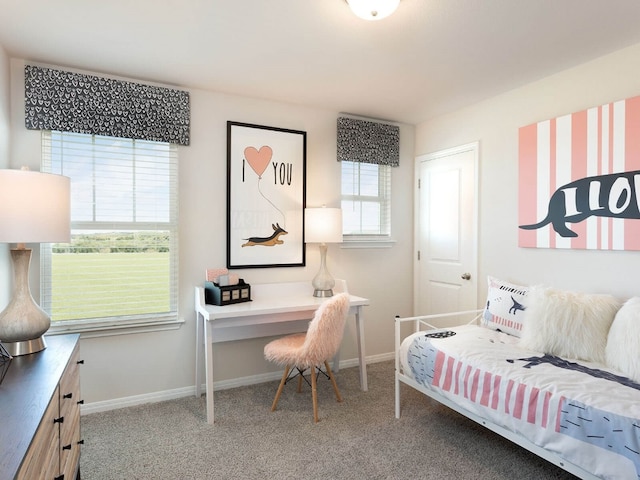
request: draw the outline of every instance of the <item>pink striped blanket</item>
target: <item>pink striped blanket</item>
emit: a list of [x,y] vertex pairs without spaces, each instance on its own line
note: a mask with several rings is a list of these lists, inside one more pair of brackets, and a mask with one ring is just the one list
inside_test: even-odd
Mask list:
[[475,325],[450,328],[456,335],[440,338],[429,337],[426,332],[419,332],[408,337],[403,341],[400,353],[402,372],[423,386],[444,396],[469,411],[524,437],[537,445],[554,453],[601,478],[620,479],[640,479],[640,386],[603,365],[585,362],[575,362],[520,348],[516,337]]

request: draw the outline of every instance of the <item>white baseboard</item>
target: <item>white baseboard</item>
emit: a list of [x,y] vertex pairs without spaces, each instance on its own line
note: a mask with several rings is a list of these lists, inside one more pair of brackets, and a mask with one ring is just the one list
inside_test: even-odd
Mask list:
[[184,387],[182,388],[162,391],[114,399],[83,404],[81,407],[81,415],[85,415],[93,413],[101,412],[139,405],[143,404],[152,403],[180,398],[196,394],[194,387]]
[[[85,415],[139,405],[164,401],[195,395],[195,386],[191,386],[139,395],[132,396],[96,402],[88,403],[81,406],[81,415]],[[214,382],[214,390],[221,390],[262,383],[281,379],[281,372],[271,372],[271,373],[248,376]],[[394,359],[394,352],[366,357],[366,363],[371,364]],[[358,366],[358,358],[341,361],[339,365],[340,369]],[[201,385],[201,392],[206,391],[205,385]]]

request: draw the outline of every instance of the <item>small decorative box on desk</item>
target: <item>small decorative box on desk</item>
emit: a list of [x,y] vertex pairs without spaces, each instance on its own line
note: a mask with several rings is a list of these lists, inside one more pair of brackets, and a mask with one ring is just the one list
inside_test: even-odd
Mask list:
[[206,281],[204,285],[205,292],[205,303],[219,306],[251,301],[251,286],[245,283],[243,279],[240,279],[237,285],[222,286],[210,281]]

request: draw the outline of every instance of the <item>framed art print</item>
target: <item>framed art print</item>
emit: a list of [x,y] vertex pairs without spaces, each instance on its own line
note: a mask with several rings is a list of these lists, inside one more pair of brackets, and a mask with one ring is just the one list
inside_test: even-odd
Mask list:
[[247,268],[305,266],[304,231],[304,212],[306,197],[306,132],[228,121],[227,126],[227,268]]

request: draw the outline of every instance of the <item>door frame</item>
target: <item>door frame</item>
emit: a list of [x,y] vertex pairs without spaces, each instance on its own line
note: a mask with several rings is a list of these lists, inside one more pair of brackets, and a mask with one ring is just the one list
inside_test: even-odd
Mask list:
[[414,282],[413,309],[414,315],[418,310],[418,301],[421,289],[420,280],[420,266],[418,258],[418,254],[420,245],[420,232],[419,223],[421,215],[420,206],[420,185],[419,187],[421,165],[423,162],[430,161],[453,155],[470,151],[473,153],[474,168],[473,169],[473,189],[474,187],[473,200],[474,204],[472,210],[473,216],[471,229],[475,242],[473,242],[472,249],[474,261],[469,270],[476,283],[476,309],[479,296],[478,293],[480,285],[478,281],[478,256],[479,230],[478,226],[479,208],[479,155],[480,141],[473,142],[445,149],[430,153],[415,156],[414,171],[415,184],[414,197]]

